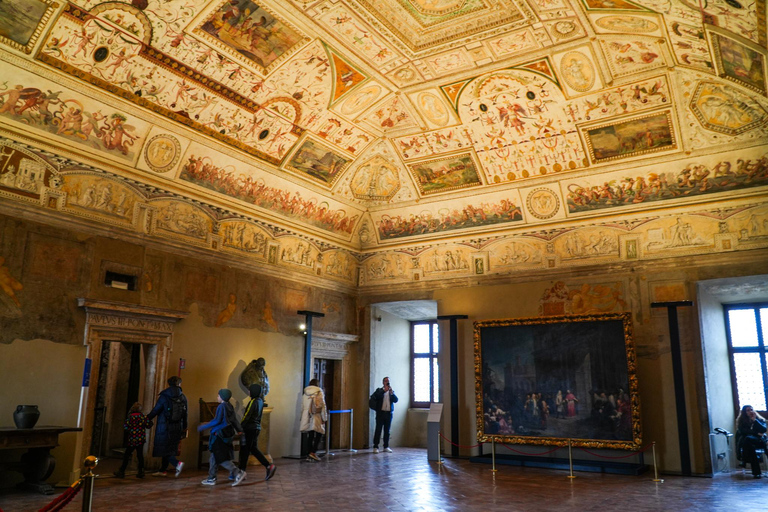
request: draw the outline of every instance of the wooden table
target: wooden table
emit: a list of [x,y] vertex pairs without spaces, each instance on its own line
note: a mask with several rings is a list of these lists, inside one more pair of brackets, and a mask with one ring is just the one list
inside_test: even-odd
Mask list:
[[39,426],[31,429],[19,429],[12,427],[0,427],[0,450],[21,449],[27,448],[27,452],[23,454],[19,463],[15,464],[11,467],[23,473],[25,480],[18,486],[23,489],[36,491],[42,494],[53,494],[55,489],[44,481],[51,476],[55,468],[55,458],[50,454],[50,450],[58,445],[58,437],[61,433],[70,432],[80,432],[81,428],[54,426]]

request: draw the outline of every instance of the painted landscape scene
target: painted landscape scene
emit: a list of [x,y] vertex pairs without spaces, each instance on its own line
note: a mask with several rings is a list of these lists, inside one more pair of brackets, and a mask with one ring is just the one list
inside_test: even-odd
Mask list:
[[437,160],[415,164],[410,166],[417,179],[421,191],[425,194],[456,189],[474,185],[480,185],[481,181],[471,155],[460,155],[453,158]]
[[592,129],[586,131],[590,142],[593,160],[597,162],[640,154],[662,149],[675,147],[675,141],[667,112]]
[[36,0],[0,0],[0,36],[11,40],[21,45],[26,45],[29,41],[48,7],[46,3]]

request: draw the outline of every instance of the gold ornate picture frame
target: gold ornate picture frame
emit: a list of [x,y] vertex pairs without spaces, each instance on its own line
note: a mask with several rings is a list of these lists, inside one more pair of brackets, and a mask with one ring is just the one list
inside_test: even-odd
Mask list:
[[475,380],[478,440],[517,444],[567,446],[570,439],[573,446],[632,450],[641,448],[642,434],[635,351],[630,313],[591,314],[480,321],[474,323]]
[[30,55],[54,12],[62,5],[54,0],[4,0],[0,5],[0,43]]

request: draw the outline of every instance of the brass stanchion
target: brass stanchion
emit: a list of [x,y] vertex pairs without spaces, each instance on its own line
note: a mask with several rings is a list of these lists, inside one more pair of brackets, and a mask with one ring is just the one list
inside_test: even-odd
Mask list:
[[438,457],[437,462],[438,466],[443,464],[442,453],[442,438],[441,433],[442,432],[438,431],[438,446],[437,444],[438,450]]
[[652,444],[653,468],[654,466],[654,477],[653,482],[662,483],[664,482],[664,480],[658,478],[657,461],[655,447],[656,445],[655,440]]
[[99,459],[96,457],[91,455],[85,458],[84,465],[86,472],[82,477],[83,483],[83,491],[82,512],[91,512],[91,510],[93,495],[94,480],[97,475],[94,475],[92,470],[98,465]]
[[492,438],[492,472],[497,472],[496,465],[496,459],[495,444],[495,440],[496,439]]
[[567,478],[572,479],[576,478],[573,472],[572,448],[571,440],[569,437],[568,441],[569,459],[569,474]]

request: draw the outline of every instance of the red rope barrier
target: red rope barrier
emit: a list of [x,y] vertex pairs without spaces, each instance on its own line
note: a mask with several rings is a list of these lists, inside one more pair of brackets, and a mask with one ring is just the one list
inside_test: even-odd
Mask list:
[[578,448],[581,450],[589,454],[599,458],[612,459],[621,459],[631,457],[647,451],[653,444],[651,443],[645,447],[640,450],[631,453],[627,455],[617,456],[606,456],[594,453],[584,448]]
[[507,449],[516,453],[524,455],[537,456],[546,455],[554,452],[558,450],[559,449],[564,448],[566,447],[555,447],[554,449],[541,453],[530,453],[524,452],[511,448],[505,444],[501,443],[499,443]]
[[452,441],[447,438],[440,432],[439,434],[441,438],[449,442],[451,445],[456,446],[462,448],[467,448],[469,449],[478,447],[483,443],[479,443],[475,445],[470,446],[457,444],[452,442]]
[[67,489],[50,503],[37,511],[40,512],[57,512],[69,503],[76,495],[82,487],[82,479],[80,479]]

